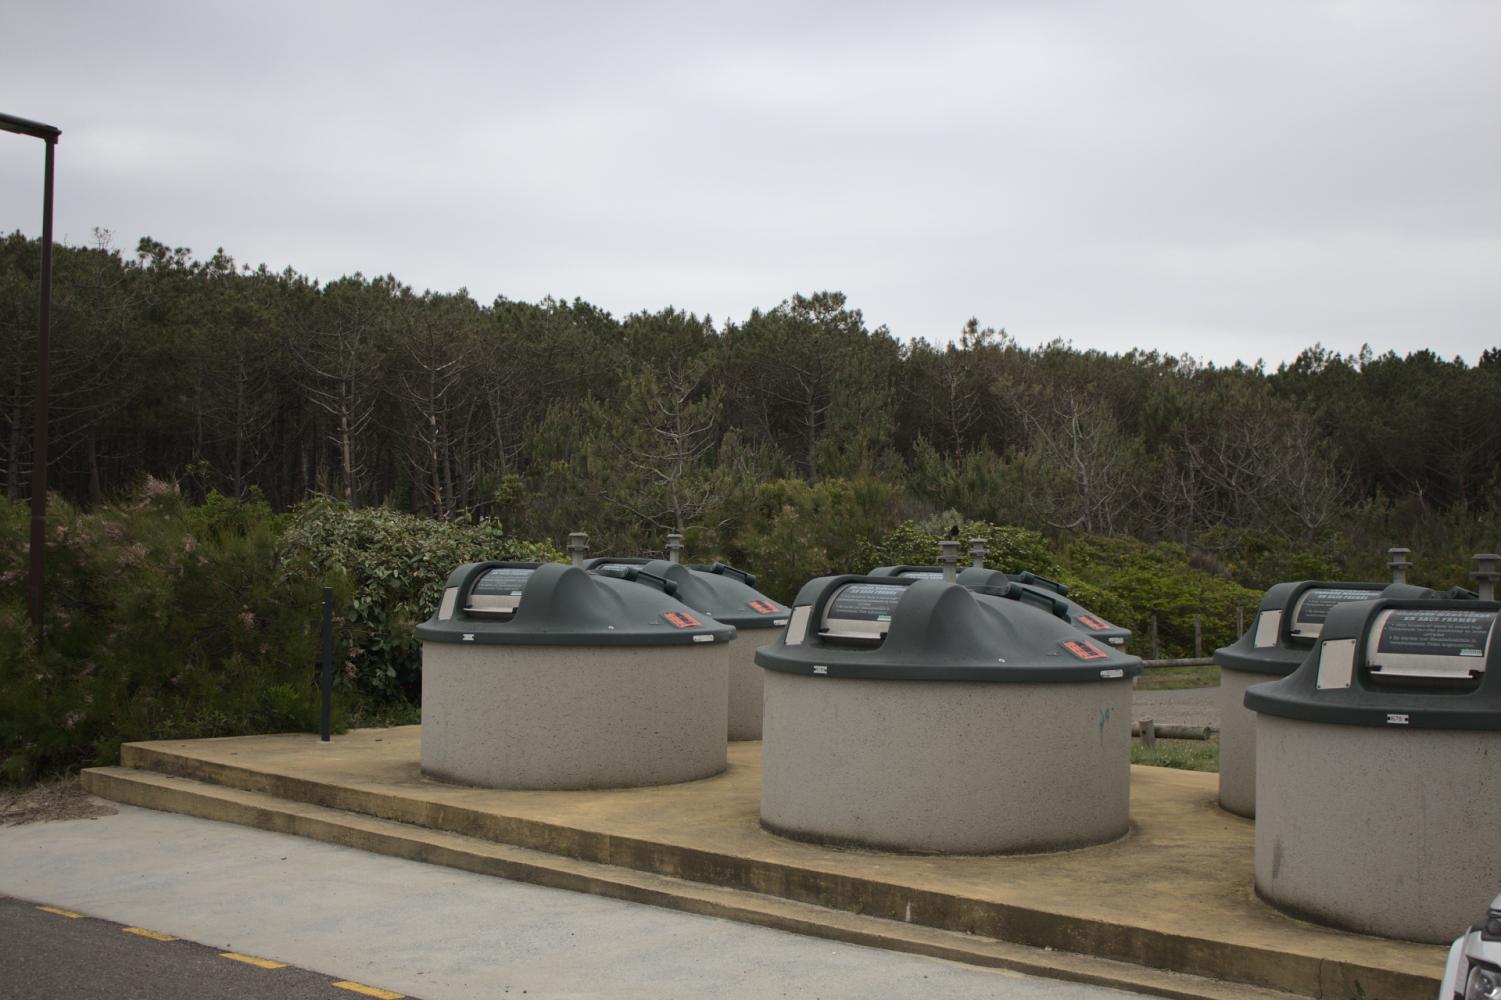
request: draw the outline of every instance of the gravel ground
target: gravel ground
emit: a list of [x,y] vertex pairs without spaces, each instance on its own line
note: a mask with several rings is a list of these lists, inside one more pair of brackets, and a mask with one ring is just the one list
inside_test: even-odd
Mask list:
[[1208,726],[1219,729],[1218,687],[1169,690],[1135,691],[1133,699],[1133,722],[1149,718],[1159,725]]
[[89,795],[82,788],[76,775],[65,778],[45,781],[25,790],[0,789],[0,827],[55,820],[94,818],[116,814],[117,810],[113,804]]

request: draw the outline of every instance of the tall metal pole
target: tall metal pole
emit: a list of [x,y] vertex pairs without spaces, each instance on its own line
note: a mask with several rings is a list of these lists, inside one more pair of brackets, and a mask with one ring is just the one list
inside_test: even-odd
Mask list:
[[320,738],[322,742],[329,742],[331,738],[331,700],[333,643],[332,630],[333,589],[326,586],[323,591],[322,622],[322,660],[320,681],[321,707]]
[[49,382],[49,348],[53,228],[54,153],[61,130],[53,126],[0,112],[0,131],[42,139],[45,145],[43,220],[41,243],[40,304],[32,479],[32,505],[28,581],[28,611],[39,649],[43,641],[45,539],[48,458],[47,422]]
[[40,311],[34,429],[28,608],[37,647],[41,648],[44,637],[43,614],[45,586],[45,554],[48,448],[49,347],[53,232],[54,157],[56,136],[45,137],[45,160],[40,285]]

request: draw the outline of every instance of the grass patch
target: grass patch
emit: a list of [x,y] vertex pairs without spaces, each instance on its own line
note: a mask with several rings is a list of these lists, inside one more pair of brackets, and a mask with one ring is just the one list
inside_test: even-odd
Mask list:
[[1220,667],[1212,665],[1192,667],[1146,667],[1136,681],[1136,690],[1166,690],[1211,687],[1220,686]]
[[1132,739],[1131,763],[1142,765],[1211,772],[1219,772],[1219,740],[1215,738],[1207,741],[1159,739],[1152,749],[1143,748],[1139,739]]
[[421,724],[421,709],[420,704],[402,701],[383,703],[367,703],[356,706],[348,715],[348,728],[383,728]]

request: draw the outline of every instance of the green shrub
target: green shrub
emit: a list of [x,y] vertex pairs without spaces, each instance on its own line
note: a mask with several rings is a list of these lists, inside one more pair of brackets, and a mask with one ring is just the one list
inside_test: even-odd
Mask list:
[[1291,541],[1283,537],[1266,533],[1229,529],[1222,529],[1208,534],[1202,541],[1205,546],[1221,552],[1229,574],[1238,584],[1260,591],[1280,582],[1306,579],[1323,580],[1349,579],[1348,571],[1342,558],[1343,540],[1333,534],[1316,546]]
[[797,480],[778,480],[758,486],[747,510],[738,513],[728,543],[720,543],[730,561],[757,574],[759,590],[780,601],[791,602],[801,585],[814,577],[851,571],[858,552],[886,529],[895,488],[872,479],[825,479],[812,484]]
[[1197,564],[1185,546],[1169,542],[1145,543],[1131,539],[1076,535],[1064,549],[1065,579],[1089,581],[1070,593],[1076,600],[1135,633],[1132,650],[1141,656],[1150,656],[1148,633],[1153,615],[1158,618],[1160,650],[1164,657],[1185,657],[1193,654],[1193,615],[1202,615],[1202,646],[1205,654],[1236,639],[1237,608],[1250,613],[1258,606],[1261,592],[1240,585],[1225,577],[1223,570]]
[[352,511],[337,502],[311,502],[290,515],[274,515],[262,501],[239,502],[211,493],[203,505],[189,505],[170,484],[148,480],[140,497],[87,514],[54,499],[49,516],[47,641],[41,653],[34,649],[24,604],[29,514],[24,504],[0,500],[0,769],[0,779],[25,783],[41,773],[115,761],[122,741],[316,730],[320,721],[315,669],[320,655],[322,587],[335,588],[336,657],[341,669],[334,724],[415,721],[420,657],[412,629],[436,607],[445,576],[460,563],[487,558],[553,560],[556,548],[509,540],[494,522],[448,523],[381,509]]
[[955,537],[960,543],[960,568],[970,565],[969,544],[971,539],[983,538],[987,548],[986,567],[1009,573],[1030,571],[1049,578],[1059,573],[1058,561],[1040,533],[1022,528],[967,520],[954,511],[947,511],[923,522],[908,521],[898,526],[878,541],[861,547],[850,571],[864,573],[877,566],[896,565],[937,565],[939,543],[957,529]]
[[320,646],[321,581],[307,564],[286,557],[279,543],[279,520],[263,502],[236,502],[213,494],[202,507],[188,505],[171,486],[150,480],[142,494],[129,503],[86,514],[54,498],[49,509],[45,649],[33,648],[24,599],[28,512],[22,504],[0,500],[0,691],[0,773],[7,781],[27,781],[39,773],[115,761],[121,741],[312,729],[319,723],[314,669]]
[[552,543],[526,543],[507,536],[497,521],[441,521],[384,508],[351,509],[343,502],[317,500],[302,505],[292,512],[284,539],[288,551],[323,573],[347,576],[351,597],[339,606],[340,626],[349,647],[340,682],[380,701],[420,698],[420,645],[415,637],[415,626],[430,617],[437,606],[448,574],[462,563],[486,560],[553,561],[563,557]]

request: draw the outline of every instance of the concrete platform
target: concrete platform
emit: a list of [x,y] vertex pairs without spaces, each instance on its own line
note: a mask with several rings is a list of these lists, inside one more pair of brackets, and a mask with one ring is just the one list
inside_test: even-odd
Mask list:
[[89,791],[121,801],[280,830],[408,857],[848,940],[1178,997],[1246,997],[1272,990],[1334,1000],[1431,1000],[1437,991],[1446,949],[1334,931],[1284,916],[1257,899],[1252,892],[1253,823],[1218,809],[1216,775],[1133,766],[1131,832],[1115,843],[1068,852],[1010,857],[931,857],[823,847],[776,838],[759,827],[760,744],[732,744],[728,771],[704,781],[652,788],[578,792],[514,792],[453,787],[421,777],[418,727],[351,732],[326,745],[304,734],[126,745],[121,766],[84,772]]

